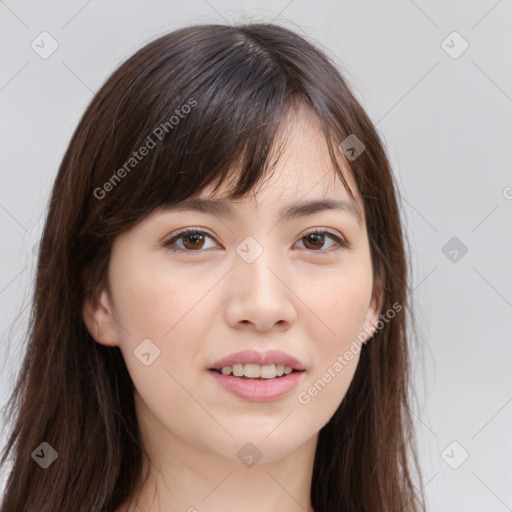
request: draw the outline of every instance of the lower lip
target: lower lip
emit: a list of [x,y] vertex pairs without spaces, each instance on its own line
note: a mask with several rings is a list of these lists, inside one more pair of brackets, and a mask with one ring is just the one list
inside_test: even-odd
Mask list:
[[253,401],[269,401],[279,398],[289,392],[296,387],[304,372],[305,371],[296,371],[278,378],[257,380],[258,379],[244,379],[228,375],[224,375],[216,371],[210,370],[209,372],[223,388],[238,397]]

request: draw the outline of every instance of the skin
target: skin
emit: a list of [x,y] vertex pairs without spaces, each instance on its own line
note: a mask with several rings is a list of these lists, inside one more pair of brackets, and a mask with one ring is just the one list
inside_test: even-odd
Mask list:
[[[287,140],[273,176],[250,198],[234,202],[237,217],[222,219],[206,213],[156,211],[114,242],[108,272],[108,286],[84,306],[84,319],[96,342],[120,348],[135,386],[135,402],[142,438],[152,462],[144,461],[144,470],[149,472],[149,481],[138,494],[137,506],[124,504],[117,512],[130,510],[208,512],[313,511],[310,501],[312,469],[319,430],[328,422],[344,398],[359,361],[358,352],[307,405],[299,402],[298,393],[311,387],[349,347],[358,334],[377,323],[383,297],[373,297],[372,267],[366,226],[344,211],[326,210],[307,217],[279,221],[278,210],[294,201],[320,198],[351,199],[334,171],[316,117],[301,109],[287,126]],[[269,402],[252,402],[233,396],[218,385],[207,370],[216,360],[242,349],[281,350],[298,358],[307,369],[299,386],[284,396]],[[250,235],[263,247],[263,254],[249,264],[235,252],[238,245]],[[174,253],[162,243],[183,228],[198,228],[211,236],[198,241],[186,236],[173,245],[183,251]],[[147,367],[132,352],[147,337],[160,349],[160,355]],[[237,452],[250,441],[263,455],[253,467],[245,467],[237,457]],[[305,237],[305,232],[328,229],[350,242],[350,248],[339,247],[328,235],[320,243]],[[363,204],[348,170],[344,174],[364,215]],[[212,197],[210,188],[204,189],[200,197]]]

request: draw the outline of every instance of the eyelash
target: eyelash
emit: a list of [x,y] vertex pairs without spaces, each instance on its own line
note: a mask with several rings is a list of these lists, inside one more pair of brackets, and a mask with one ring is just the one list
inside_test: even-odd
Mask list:
[[[184,237],[197,234],[201,235],[205,235],[213,239],[213,237],[207,232],[192,228],[184,230],[178,233],[171,238],[163,242],[163,246],[173,252],[182,252],[192,254],[196,253],[200,254],[206,251],[204,250],[199,250],[195,251],[171,247],[178,240]],[[336,242],[338,247],[334,249],[322,250],[307,250],[312,253],[316,253],[320,255],[324,255],[331,252],[337,251],[343,248],[349,248],[350,246],[348,242],[333,232],[326,230],[314,230],[304,234],[300,239],[304,238],[312,234],[319,235],[326,235]]]

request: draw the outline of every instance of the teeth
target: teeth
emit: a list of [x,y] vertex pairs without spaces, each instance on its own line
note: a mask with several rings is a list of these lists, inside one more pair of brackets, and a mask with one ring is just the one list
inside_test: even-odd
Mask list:
[[267,379],[271,378],[275,378],[277,374],[276,367],[277,366],[273,364],[271,365],[265,365],[261,366],[260,373],[261,378],[267,378]]
[[243,365],[243,375],[250,378],[257,378],[261,377],[261,369],[263,368],[258,365],[254,364],[247,364]]
[[232,367],[230,366],[224,366],[223,368],[222,366],[221,373],[224,375],[230,375],[232,372]]
[[239,377],[240,377],[244,375],[244,369],[242,364],[234,364],[236,365],[232,365],[233,375]]
[[226,366],[222,367],[221,372],[224,375],[232,375],[236,377],[259,378],[270,379],[284,375],[282,374],[289,375],[293,370],[291,367],[280,364],[260,365],[250,363],[252,364],[235,364],[231,366]]

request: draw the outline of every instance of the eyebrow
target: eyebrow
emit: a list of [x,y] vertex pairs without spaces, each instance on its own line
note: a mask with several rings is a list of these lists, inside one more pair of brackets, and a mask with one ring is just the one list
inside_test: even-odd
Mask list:
[[[363,222],[363,218],[361,210],[358,204],[353,200],[345,200],[325,199],[320,199],[291,203],[279,211],[281,220],[285,220],[309,216],[327,210],[334,210],[346,212],[356,218],[360,226]],[[219,200],[195,197],[187,199],[176,204],[164,208],[169,211],[194,211],[213,215],[225,218],[231,218],[235,216],[235,209],[233,201]]]

